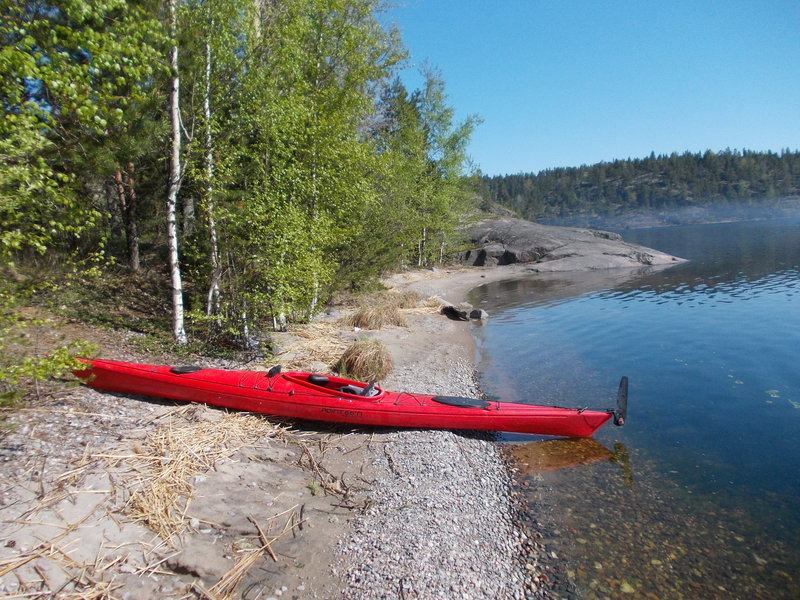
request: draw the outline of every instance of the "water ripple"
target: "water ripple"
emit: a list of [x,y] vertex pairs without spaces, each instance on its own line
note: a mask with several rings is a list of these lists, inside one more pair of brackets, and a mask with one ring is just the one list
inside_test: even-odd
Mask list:
[[[515,283],[515,291],[499,285],[484,292],[498,299],[500,308],[485,304],[493,318],[477,332],[483,357],[481,383],[489,395],[509,400],[537,399],[564,405],[604,406],[621,374],[631,376],[631,410],[626,427],[602,429],[597,439],[618,441],[653,463],[646,474],[640,468],[632,490],[623,489],[626,502],[639,490],[644,476],[660,486],[660,478],[686,493],[673,505],[687,507],[697,502],[697,515],[731,515],[753,530],[737,532],[734,542],[747,550],[741,555],[748,561],[757,545],[767,539],[790,549],[800,546],[800,517],[796,510],[800,489],[800,444],[800,377],[796,356],[800,341],[800,227],[777,232],[760,224],[713,228],[719,235],[705,235],[705,228],[659,232],[662,240],[685,234],[687,247],[703,246],[697,260],[657,273],[587,289],[575,284],[548,287],[542,283]],[[787,573],[800,572],[800,556],[760,549],[759,559],[789,567]],[[724,529],[711,527],[698,533],[696,549],[685,548],[693,565],[708,558],[709,535]],[[695,528],[685,526],[687,519],[660,520],[670,541]],[[649,527],[638,527],[632,543],[657,545]],[[603,500],[582,487],[575,492],[590,499],[592,508]],[[622,547],[624,556],[636,555],[638,547]],[[715,254],[709,240],[721,244],[723,252]],[[687,256],[674,246],[659,249]],[[703,232],[699,243],[688,235]],[[743,251],[738,256],[730,250],[732,245]],[[728,573],[730,564],[718,565]],[[729,585],[723,574],[719,584]],[[780,597],[776,586],[771,597]]]

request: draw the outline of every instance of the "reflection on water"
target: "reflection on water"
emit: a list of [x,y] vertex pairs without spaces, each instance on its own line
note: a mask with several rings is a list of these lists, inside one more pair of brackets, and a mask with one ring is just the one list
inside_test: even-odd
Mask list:
[[506,449],[523,475],[529,475],[559,469],[572,468],[589,464],[596,461],[607,460],[620,466],[625,483],[630,487],[633,483],[633,479],[629,454],[624,444],[615,443],[613,452],[592,438],[557,438],[524,443],[509,444]]
[[[761,598],[800,599],[800,374],[796,364],[800,341],[800,219],[769,223],[746,223],[627,232],[625,238],[691,260],[669,269],[582,274],[548,274],[483,286],[474,291],[470,301],[493,315],[476,333],[482,358],[481,384],[488,395],[504,400],[575,406],[608,407],[619,375],[630,375],[630,412],[625,428],[604,428],[594,437],[600,449],[549,451],[550,445],[533,446],[526,476],[537,484],[529,489],[531,511],[549,517],[559,551],[573,558],[571,574],[583,598]],[[620,461],[611,461],[619,444],[630,456],[628,475],[620,477]],[[572,462],[581,468],[546,468]]]

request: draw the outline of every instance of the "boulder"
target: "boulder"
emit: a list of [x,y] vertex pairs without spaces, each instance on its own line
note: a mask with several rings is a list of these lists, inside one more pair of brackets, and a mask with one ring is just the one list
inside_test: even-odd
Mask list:
[[472,227],[468,237],[473,248],[458,254],[457,259],[464,264],[475,266],[494,266],[518,263],[535,264],[538,271],[562,271],[672,264],[683,259],[654,250],[626,242],[616,233],[589,229],[549,226],[509,217],[485,219]]
[[441,314],[442,314],[453,320],[468,321],[469,319],[467,310],[459,309],[454,306],[450,305],[446,305],[441,307]]

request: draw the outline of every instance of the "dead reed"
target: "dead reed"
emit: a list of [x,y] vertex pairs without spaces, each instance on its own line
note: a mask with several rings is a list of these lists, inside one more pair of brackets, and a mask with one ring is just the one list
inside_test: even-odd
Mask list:
[[347,347],[347,343],[341,338],[340,331],[336,325],[331,323],[311,323],[299,328],[292,332],[302,339],[284,349],[275,359],[286,371],[298,370],[300,371],[307,370],[309,362],[317,362],[327,365],[331,365],[335,363]]
[[258,416],[235,413],[227,415],[218,421],[187,424],[175,424],[171,421],[149,436],[137,453],[122,456],[136,473],[130,486],[133,491],[126,505],[126,512],[134,519],[143,522],[167,542],[185,529],[188,521],[185,514],[192,494],[192,487],[189,481],[193,476],[211,470],[217,460],[231,455],[240,448],[258,441],[283,435],[286,430]]
[[386,290],[361,298],[361,307],[353,313],[343,318],[340,323],[348,327],[357,327],[361,329],[378,330],[386,326],[408,327],[408,323],[405,314],[416,312],[427,303],[417,292],[409,290],[398,291],[394,290]]
[[[238,590],[239,585],[253,566],[263,555],[266,550],[276,563],[278,559],[271,547],[273,543],[296,528],[302,528],[303,521],[296,510],[297,505],[288,510],[290,514],[281,532],[276,535],[272,536],[265,532],[260,523],[252,516],[247,517],[255,526],[259,535],[260,547],[245,550],[243,555],[234,565],[214,586],[206,590],[199,581],[194,584],[195,590],[200,592],[201,596],[210,600],[231,600],[236,597],[245,597]],[[281,513],[270,518],[270,531],[272,522],[285,513]]]
[[384,306],[393,307],[399,309],[407,309],[416,308],[424,300],[419,293],[411,290],[404,290],[400,291],[392,290],[388,290],[375,295],[375,304]]
[[432,296],[421,300],[415,305],[403,309],[403,314],[439,314],[442,305],[448,303],[437,296]]

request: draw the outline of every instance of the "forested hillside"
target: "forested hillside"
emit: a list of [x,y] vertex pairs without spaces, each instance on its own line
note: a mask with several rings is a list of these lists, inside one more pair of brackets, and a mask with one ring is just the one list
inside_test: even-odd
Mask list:
[[[99,286],[112,275],[136,282],[142,273],[161,274],[170,281],[175,342],[217,333],[242,334],[267,324],[310,317],[337,288],[357,286],[391,266],[431,264],[444,255],[474,183],[466,169],[466,148],[475,120],[455,122],[442,79],[433,69],[425,71],[422,89],[407,90],[396,76],[407,57],[397,32],[380,26],[376,16],[381,0],[76,0],[69,2],[4,1],[0,27],[0,280],[0,349],[21,322],[15,309],[39,292],[71,284]],[[0,361],[0,380],[20,372]]]
[[482,178],[482,193],[484,200],[499,203],[532,220],[582,215],[597,216],[616,216],[631,213],[674,209],[720,203],[757,203],[761,200],[800,195],[800,152],[786,150],[780,153],[727,150],[721,152],[689,153],[623,160],[587,166],[546,170],[537,174],[527,173]]

